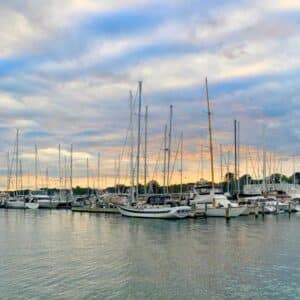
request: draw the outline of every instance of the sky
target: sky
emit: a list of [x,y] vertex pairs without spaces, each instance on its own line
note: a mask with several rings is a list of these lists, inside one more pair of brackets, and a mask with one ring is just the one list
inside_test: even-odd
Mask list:
[[[86,159],[89,159],[90,178],[96,175],[98,151],[101,156],[101,186],[114,184],[115,160],[121,155],[121,181],[128,183],[128,140],[125,144],[129,118],[129,91],[136,95],[138,80],[143,82],[143,108],[149,105],[148,178],[161,180],[161,166],[155,167],[157,161],[161,162],[161,152],[164,126],[168,122],[169,106],[174,105],[174,131],[172,159],[175,160],[177,145],[181,131],[184,136],[184,181],[197,180],[201,174],[199,165],[201,144],[204,144],[204,172],[208,172],[207,135],[207,122],[204,81],[207,76],[213,117],[213,131],[217,166],[219,144],[224,145],[225,152],[230,150],[233,142],[233,119],[239,119],[243,153],[252,153],[252,166],[257,159],[256,148],[265,146],[274,158],[281,157],[285,161],[300,154],[300,130],[298,125],[300,117],[300,55],[300,2],[295,0],[233,1],[159,0],[74,0],[62,1],[16,0],[0,1],[0,129],[1,137],[0,152],[1,186],[6,186],[7,152],[13,157],[16,129],[20,129],[20,155],[22,163],[22,173],[27,176],[27,186],[33,185],[34,159],[34,148],[37,143],[38,155],[39,185],[45,185],[43,176],[47,167],[52,182],[57,184],[58,170],[58,143],[62,148],[62,167],[65,157],[69,166],[70,143],[74,145],[74,182],[84,185],[86,181]],[[173,182],[178,182],[178,161],[174,166]],[[292,169],[284,165],[288,174]]]

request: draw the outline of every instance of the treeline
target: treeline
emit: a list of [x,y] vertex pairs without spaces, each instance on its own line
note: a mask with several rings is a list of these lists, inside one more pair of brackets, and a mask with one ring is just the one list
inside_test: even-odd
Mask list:
[[[269,183],[279,184],[280,183],[293,183],[300,184],[300,173],[297,172],[289,177],[283,174],[275,173],[270,176],[266,178],[266,182]],[[216,183],[226,192],[228,189],[230,193],[234,193],[236,190],[236,182],[234,174],[229,172],[225,176],[222,182]],[[186,192],[190,191],[194,184],[194,182],[189,183],[183,183],[182,188],[180,184],[175,184],[168,186],[168,193],[175,193]],[[167,189],[161,185],[157,181],[153,180],[148,182],[146,191],[149,193],[159,194],[164,192]],[[239,182],[240,190],[242,191],[245,184],[263,184],[263,179],[254,179],[249,175],[245,174],[239,178]],[[129,192],[129,186],[123,185],[121,184],[119,185],[105,188],[103,191],[111,193],[125,193]],[[76,186],[73,190],[73,194],[78,196],[83,195],[94,193],[95,191],[91,188]],[[60,191],[56,188],[43,188],[40,190],[47,190],[50,196]],[[19,194],[29,195],[30,190],[27,189],[22,191],[18,191]],[[144,185],[139,184],[139,193],[142,194],[145,190]],[[9,193],[14,193],[14,190]]]

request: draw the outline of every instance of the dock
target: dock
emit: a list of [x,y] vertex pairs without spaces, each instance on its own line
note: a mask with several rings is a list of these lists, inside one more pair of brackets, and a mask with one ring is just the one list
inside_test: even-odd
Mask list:
[[118,208],[109,208],[91,207],[73,207],[72,210],[72,212],[79,212],[96,213],[105,213],[116,214],[120,214]]

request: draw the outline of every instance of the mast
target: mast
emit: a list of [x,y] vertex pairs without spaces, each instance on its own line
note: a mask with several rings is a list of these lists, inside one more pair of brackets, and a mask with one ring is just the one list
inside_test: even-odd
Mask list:
[[49,186],[49,177],[48,170],[48,166],[47,166],[45,171],[46,179],[46,188],[48,192]]
[[220,144],[220,171],[221,183],[223,180],[223,157],[222,144]]
[[100,189],[100,152],[98,152],[97,168],[97,189]]
[[234,120],[234,175],[235,187],[235,191],[236,193],[238,191],[237,184],[238,186],[237,181],[238,176],[237,173],[237,120]]
[[138,128],[137,147],[137,154],[136,173],[136,201],[138,201],[139,189],[139,178],[140,160],[140,156],[141,138],[141,111],[142,93],[142,81],[139,81],[138,84],[138,93],[139,97],[138,108]]
[[166,193],[166,163],[167,157],[166,157],[168,149],[167,148],[167,125],[165,125],[164,134],[164,154],[163,171],[163,192]]
[[267,191],[266,180],[266,157],[265,140],[265,127],[263,130],[263,189],[265,193]]
[[118,194],[120,194],[120,171],[121,161],[121,157],[119,153],[118,157],[118,161],[117,174],[117,186]]
[[131,186],[131,190],[130,188],[131,196],[129,203],[132,204],[133,201],[134,203],[134,168],[133,164],[134,156],[134,141],[133,122],[133,115],[134,111],[133,104],[133,96],[131,90],[129,93],[130,117],[130,174],[131,180],[130,178]]
[[61,195],[62,181],[61,166],[61,146],[59,143],[58,152],[59,157],[58,160],[59,176],[59,201],[61,201]]
[[146,106],[145,109],[145,118],[144,123],[145,121],[144,128],[145,132],[144,133],[144,142],[145,146],[144,153],[144,194],[147,194],[147,144],[148,126],[148,106]]
[[211,115],[210,106],[208,92],[208,87],[207,78],[205,78],[206,96],[207,103],[208,121],[209,137],[210,155],[211,173],[212,186],[212,190],[214,190],[214,170],[213,153],[213,149],[212,136],[212,132]]
[[89,189],[89,160],[87,156],[86,161],[86,169],[87,183],[88,194],[90,194]]
[[203,144],[201,144],[201,179],[204,179],[204,164],[203,153],[204,155],[203,150]]
[[293,155],[293,184],[295,188],[296,184],[296,176],[295,171],[296,173],[295,166],[295,155]]
[[16,191],[16,196],[18,193],[18,172],[19,156],[19,129],[17,129],[16,140],[16,171],[15,175],[16,181],[15,185]]
[[230,152],[228,149],[227,154],[227,179],[226,177],[227,183],[227,193],[229,193],[229,183],[230,185],[229,180],[229,174],[230,158]]
[[67,186],[67,158],[65,154],[64,159],[64,187],[66,190]]
[[73,146],[71,143],[70,150],[70,188],[72,194],[73,182]]
[[180,193],[182,196],[183,188],[183,133],[181,133],[181,137],[180,150]]
[[21,192],[24,196],[23,185],[23,180],[22,176],[23,178],[22,163],[20,158],[19,162],[20,170],[20,186]]
[[170,109],[169,124],[168,144],[168,150],[167,167],[167,192],[169,192],[170,178],[170,167],[171,153],[172,139],[172,135],[173,111],[173,105],[170,105]]
[[240,192],[240,123],[238,120],[237,125],[237,187],[238,195]]
[[35,188],[36,192],[38,188],[37,179],[37,171],[38,173],[37,168],[38,170],[37,164],[38,163],[37,160],[38,153],[37,146],[35,143]]
[[7,191],[11,190],[10,189],[10,174],[11,176],[10,169],[10,156],[8,151],[7,154]]

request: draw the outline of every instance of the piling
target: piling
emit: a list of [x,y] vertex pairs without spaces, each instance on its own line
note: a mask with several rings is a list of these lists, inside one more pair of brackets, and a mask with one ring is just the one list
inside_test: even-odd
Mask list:
[[279,203],[277,199],[276,204],[276,214],[279,214]]
[[255,218],[258,218],[259,212],[259,210],[258,203],[255,204],[255,210],[254,208],[255,212]]
[[225,210],[225,216],[226,220],[229,220],[230,218],[230,205],[228,205],[228,206]]

